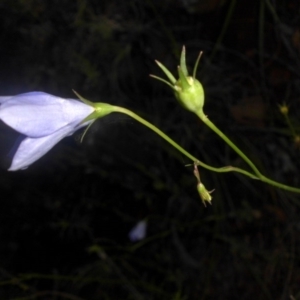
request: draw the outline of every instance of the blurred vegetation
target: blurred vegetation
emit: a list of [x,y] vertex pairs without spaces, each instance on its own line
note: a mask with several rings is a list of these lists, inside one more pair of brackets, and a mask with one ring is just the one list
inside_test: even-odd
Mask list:
[[[112,114],[96,122],[80,144],[80,133],[64,140],[39,161],[22,172],[6,172],[4,157],[14,138],[14,133],[1,122],[0,127],[2,167],[0,179],[1,202],[0,217],[0,300],[54,299],[90,300],[97,299],[300,299],[300,240],[299,195],[288,193],[235,174],[216,174],[200,169],[201,178],[209,190],[214,188],[212,206],[203,207],[196,189],[196,181],[188,161],[148,130],[127,117]],[[0,95],[7,95],[39,90],[64,97],[73,97],[72,88],[89,100],[105,102],[130,108],[158,126],[183,146],[207,163],[216,166],[232,165],[247,168],[242,160],[191,114],[180,107],[166,86],[150,78],[149,74],[161,74],[154,62],[156,58],[174,72],[182,45],[186,45],[188,63],[192,66],[200,50],[204,51],[198,76],[206,91],[205,113],[248,154],[264,174],[287,184],[299,187],[300,109],[300,5],[298,0],[213,1],[199,0],[123,1],[69,0],[0,0]],[[148,222],[147,238],[137,243],[129,242],[128,232],[139,221],[146,218]],[[279,109],[284,103],[290,108],[285,116]]]

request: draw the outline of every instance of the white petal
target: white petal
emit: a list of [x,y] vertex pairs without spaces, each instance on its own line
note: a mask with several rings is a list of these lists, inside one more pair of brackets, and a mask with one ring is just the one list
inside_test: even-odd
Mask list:
[[11,166],[8,170],[10,171],[14,171],[26,168],[44,155],[52,148],[62,139],[67,136],[73,134],[77,130],[82,127],[89,124],[89,122],[75,128],[72,123],[68,126],[64,127],[50,135],[44,137],[36,138],[32,138],[28,137],[23,140],[20,144],[13,158]]
[[15,130],[23,134],[33,138],[47,136],[64,127],[72,123],[77,125],[85,118],[93,112],[94,108],[86,104],[76,100],[70,99],[65,99],[41,92],[32,92],[10,97],[11,98],[4,97],[0,109],[0,119]]
[[12,97],[13,96],[0,96],[0,104],[3,103]]
[[131,230],[129,233],[129,239],[134,242],[137,241],[144,239],[146,235],[147,223],[145,220],[141,220],[143,221],[138,222]]

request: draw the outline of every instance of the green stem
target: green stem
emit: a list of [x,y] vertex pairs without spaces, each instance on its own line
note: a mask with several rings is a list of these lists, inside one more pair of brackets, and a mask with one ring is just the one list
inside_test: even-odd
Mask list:
[[277,23],[275,24],[279,24],[281,22],[279,16],[278,18],[278,13],[277,15],[276,11],[273,6],[269,0],[265,0],[266,4],[268,7],[272,16],[273,16],[274,20]]
[[252,162],[236,145],[220,130],[212,123],[204,113],[202,110],[200,113],[197,113],[198,117],[211,129],[217,134],[244,160],[252,169],[259,178],[262,174],[260,172]]
[[210,56],[210,60],[211,62],[218,51],[227,30],[234,11],[234,9],[236,5],[236,0],[231,0],[231,2],[227,13],[226,18],[223,24],[222,25],[222,29],[220,34],[216,41],[211,55]]
[[295,137],[297,135],[295,130],[292,124],[288,115],[286,114],[284,114],[285,119],[287,124],[289,128],[292,133],[293,137]]
[[251,173],[236,167],[231,166],[227,166],[219,168],[216,168],[206,164],[202,162],[194,156],[192,155],[184,149],[159,129],[155,126],[139,116],[133,112],[127,109],[120,107],[116,106],[112,106],[112,111],[121,113],[126,114],[150,129],[160,136],[175,148],[188,158],[199,165],[209,170],[221,173],[226,172],[236,172],[241,173],[253,179],[259,179],[258,177]]
[[262,174],[252,162],[228,137],[212,123],[204,113],[203,111],[196,113],[199,118],[211,129],[225,141],[242,159],[249,165],[256,175],[260,180],[269,184],[285,190],[297,193],[300,193],[300,189],[298,188],[293,187],[277,182],[266,177]]

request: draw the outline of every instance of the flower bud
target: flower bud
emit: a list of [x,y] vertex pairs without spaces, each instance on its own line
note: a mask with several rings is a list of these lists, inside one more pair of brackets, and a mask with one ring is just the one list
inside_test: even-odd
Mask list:
[[202,84],[196,79],[196,75],[197,67],[202,53],[201,51],[199,55],[194,67],[193,76],[189,76],[187,69],[186,63],[185,50],[184,46],[181,53],[180,66],[178,66],[178,71],[179,79],[177,80],[165,66],[158,62],[156,62],[168,78],[170,82],[167,81],[159,77],[152,75],[151,76],[165,83],[170,86],[173,90],[176,98],[183,107],[191,112],[198,113],[202,111],[204,104],[204,90]]
[[288,115],[289,111],[289,107],[284,103],[285,104],[279,105],[279,109],[280,113],[284,115]]
[[206,207],[206,203],[204,202],[209,202],[207,203],[211,204],[212,198],[212,197],[210,194],[215,190],[209,191],[207,191],[207,190],[203,184],[201,183],[199,170],[198,169],[197,162],[194,162],[194,169],[193,173],[197,180],[197,189],[201,199],[205,207]]
[[204,205],[205,206],[206,206],[206,202],[208,202],[211,206],[212,202],[211,204],[212,198],[212,196],[210,194],[215,190],[209,191],[208,192],[204,185],[200,182],[197,185],[197,189],[201,199]]
[[178,80],[175,85],[176,89],[175,91],[175,95],[177,99],[183,107],[192,112],[196,112],[203,109],[204,101],[204,91],[202,85],[198,80],[193,78],[193,77],[188,76]]

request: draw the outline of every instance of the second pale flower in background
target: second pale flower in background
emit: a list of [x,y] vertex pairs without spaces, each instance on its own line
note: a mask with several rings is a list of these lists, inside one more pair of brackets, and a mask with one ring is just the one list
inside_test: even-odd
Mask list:
[[129,238],[132,242],[136,242],[142,240],[146,237],[147,225],[147,221],[145,220],[141,220],[143,221],[140,221],[133,227],[129,233]]

